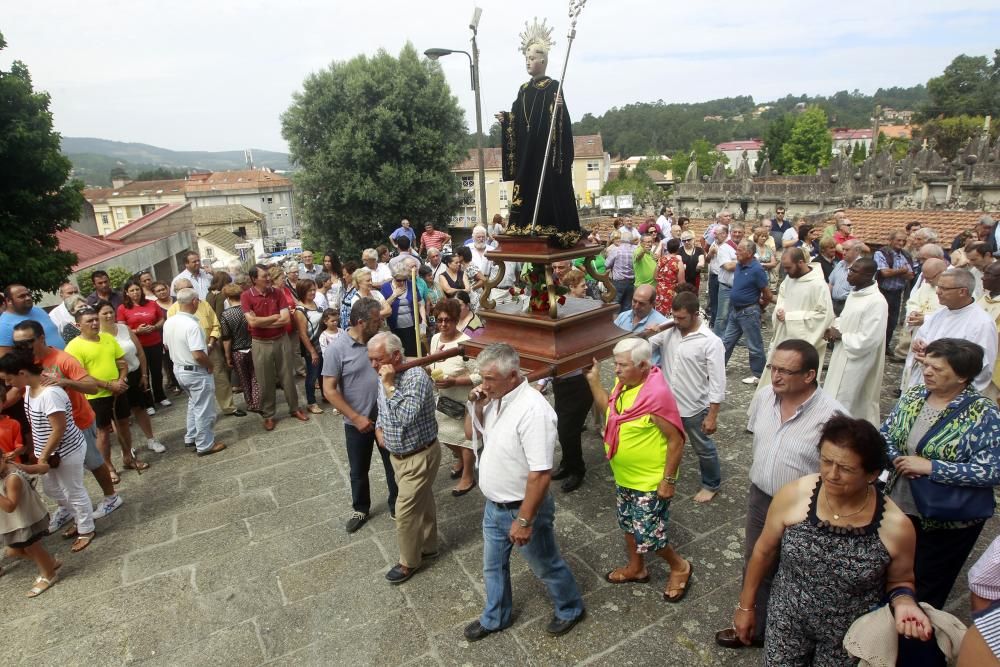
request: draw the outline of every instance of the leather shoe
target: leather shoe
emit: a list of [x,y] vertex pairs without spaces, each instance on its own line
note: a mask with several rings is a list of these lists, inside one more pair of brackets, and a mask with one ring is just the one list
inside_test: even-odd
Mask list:
[[229,413],[228,412],[228,416],[243,417],[247,416],[247,414],[244,410],[236,408],[233,412]]
[[[716,644],[725,648],[738,649],[749,648],[746,644],[742,643],[737,635],[736,631],[732,628],[728,628],[718,631],[715,635],[715,640]],[[750,646],[760,648],[764,646],[763,639],[753,638],[751,642]]]
[[222,451],[226,449],[226,445],[220,442],[216,442],[210,449],[203,451],[198,451],[197,454],[199,457],[208,456]]
[[561,486],[562,491],[568,493],[576,490],[582,485],[584,478],[582,475],[574,474],[570,474],[563,482]]
[[562,620],[554,616],[545,629],[546,633],[553,636],[560,636],[566,634],[575,627],[575,625],[584,619],[586,615],[586,610],[583,610],[580,615],[573,619],[569,620]]
[[265,418],[263,424],[264,429],[267,431],[273,431],[275,427],[275,420],[272,418]]
[[409,568],[408,571],[404,570],[402,564],[397,564],[386,573],[385,577],[389,583],[395,585],[403,583],[413,576],[416,572],[418,568]]
[[303,410],[300,409],[292,412],[290,416],[294,417],[300,421],[304,422],[309,421],[309,417],[308,417]]
[[550,476],[553,481],[558,481],[564,479],[570,475],[570,471],[561,466],[556,470],[557,471]]
[[479,620],[476,620],[466,626],[463,632],[465,638],[469,643],[481,640],[491,634],[505,630],[509,625],[504,627],[491,630],[482,626]]

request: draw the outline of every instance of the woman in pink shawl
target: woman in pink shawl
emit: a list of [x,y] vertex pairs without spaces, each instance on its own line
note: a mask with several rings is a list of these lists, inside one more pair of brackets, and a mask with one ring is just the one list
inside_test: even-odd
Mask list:
[[675,400],[659,368],[652,364],[652,348],[648,341],[638,338],[628,338],[618,342],[613,351],[617,381],[610,396],[601,384],[597,359],[587,376],[597,407],[608,412],[604,438],[606,455],[615,478],[618,523],[624,532],[629,555],[629,564],[606,573],[606,581],[616,584],[649,582],[649,574],[644,561],[644,554],[651,550],[668,562],[671,573],[662,598],[671,603],[680,602],[688,592],[693,565],[680,556],[669,543],[666,533],[670,501],[674,494],[685,437],[683,426]]

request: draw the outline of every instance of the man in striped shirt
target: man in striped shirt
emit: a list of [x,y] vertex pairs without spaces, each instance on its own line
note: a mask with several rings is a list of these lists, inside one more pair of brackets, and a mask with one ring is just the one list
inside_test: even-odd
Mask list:
[[[836,413],[849,414],[842,406],[819,388],[817,382],[820,359],[815,347],[805,340],[789,339],[777,344],[769,365],[771,384],[757,391],[748,410],[748,429],[754,436],[746,521],[744,559],[746,564],[762,531],[772,498],[782,486],[805,475],[817,472],[819,468],[818,444],[824,424]],[[752,645],[762,646],[766,626],[768,601],[775,568],[762,581],[754,603],[758,620]],[[732,627],[716,632],[716,643],[727,648],[740,648],[744,646]]]

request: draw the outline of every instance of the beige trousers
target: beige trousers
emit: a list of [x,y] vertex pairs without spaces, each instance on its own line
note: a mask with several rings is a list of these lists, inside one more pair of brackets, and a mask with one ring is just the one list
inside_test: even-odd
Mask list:
[[280,380],[290,414],[300,409],[296,387],[288,335],[282,335],[274,339],[252,339],[251,352],[254,364],[254,372],[261,396],[261,414],[265,419],[274,417],[276,406],[276,384]]
[[230,369],[226,363],[222,341],[217,341],[208,356],[213,365],[213,376],[215,387],[215,397],[221,414],[225,415],[233,413],[236,409],[233,399],[233,395],[230,380]]
[[436,440],[430,447],[407,457],[390,456],[398,488],[396,504],[397,541],[400,553],[400,563],[408,568],[418,568],[422,563],[422,554],[436,552],[438,548],[436,506],[433,491],[434,482],[440,465],[442,447]]

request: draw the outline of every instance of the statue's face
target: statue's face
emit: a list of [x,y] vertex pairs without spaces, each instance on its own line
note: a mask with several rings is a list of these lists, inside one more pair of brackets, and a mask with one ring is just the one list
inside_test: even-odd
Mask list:
[[534,46],[528,48],[526,55],[526,68],[529,75],[534,77],[544,76],[547,62],[547,56],[544,51]]

